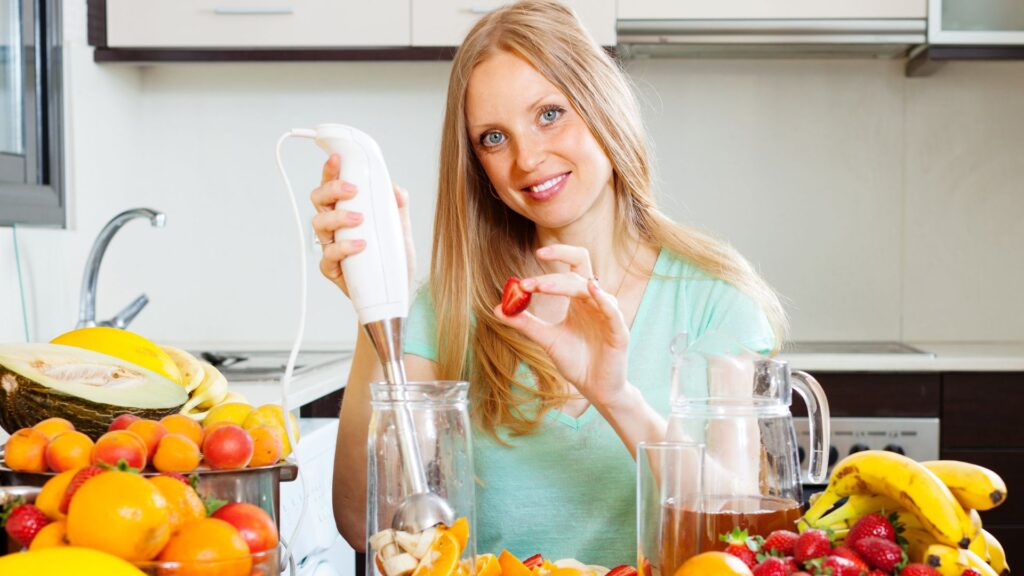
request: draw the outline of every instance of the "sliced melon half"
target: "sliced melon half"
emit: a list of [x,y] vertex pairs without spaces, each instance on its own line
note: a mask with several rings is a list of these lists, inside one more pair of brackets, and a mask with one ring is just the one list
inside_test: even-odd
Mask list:
[[143,418],[156,419],[179,411],[188,398],[187,392],[178,384],[155,372],[115,357],[81,348],[56,344],[16,344],[0,346],[0,426],[9,433],[23,427],[31,426],[44,419],[57,416],[71,421],[77,429],[95,439],[107,431],[111,421],[120,414],[131,413]]

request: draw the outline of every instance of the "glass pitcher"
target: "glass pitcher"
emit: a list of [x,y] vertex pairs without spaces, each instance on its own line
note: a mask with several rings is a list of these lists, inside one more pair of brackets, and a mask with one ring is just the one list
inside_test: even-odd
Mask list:
[[[459,547],[454,556],[468,574],[474,573],[475,543],[475,501],[471,430],[467,406],[468,383],[459,381],[411,382],[402,387],[381,382],[371,384],[371,416],[368,433],[366,575],[381,575],[406,572],[402,567],[413,568],[424,558],[424,562],[448,562],[453,554],[447,538],[444,544],[430,528],[421,535],[388,534],[395,512],[406,496],[397,422],[402,406],[411,415],[430,492],[445,498],[454,511],[456,520],[448,530]],[[392,559],[399,554],[409,554],[411,558]],[[421,536],[423,540],[417,545],[414,539]]]
[[667,437],[671,441],[699,442],[705,446],[702,494],[699,503],[704,534],[693,553],[725,549],[718,537],[737,528],[765,537],[776,528],[794,530],[802,502],[800,466],[795,432],[790,411],[792,390],[796,390],[808,407],[810,434],[809,477],[811,482],[825,483],[828,463],[829,411],[825,393],[815,379],[805,372],[791,371],[787,363],[751,352],[730,338],[711,333],[680,350],[684,337],[673,342],[672,407]]

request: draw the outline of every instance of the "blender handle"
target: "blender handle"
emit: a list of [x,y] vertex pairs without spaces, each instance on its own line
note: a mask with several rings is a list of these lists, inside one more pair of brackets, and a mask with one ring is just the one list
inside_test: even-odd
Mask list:
[[828,457],[830,438],[830,415],[828,403],[824,391],[818,382],[808,373],[801,371],[793,371],[791,375],[794,388],[803,399],[807,408],[809,425],[810,445],[808,467],[809,480],[813,483],[826,483],[828,475]]

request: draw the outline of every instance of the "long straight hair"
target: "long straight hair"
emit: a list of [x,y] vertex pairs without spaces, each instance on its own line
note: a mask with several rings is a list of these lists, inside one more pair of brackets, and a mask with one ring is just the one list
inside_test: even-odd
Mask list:
[[[565,95],[603,149],[612,164],[616,210],[615,234],[666,248],[750,296],[762,308],[774,330],[778,347],[785,330],[785,315],[777,296],[737,251],[699,231],[675,223],[656,208],[652,193],[646,135],[635,96],[622,70],[588,34],[571,10],[554,0],[523,0],[486,15],[473,27],[453,59],[441,144],[439,189],[435,216],[430,287],[437,318],[438,360],[443,379],[470,379],[473,418],[483,430],[497,439],[499,428],[513,436],[533,433],[545,412],[566,400],[566,383],[542,348],[492,316],[505,280],[524,271],[532,253],[535,225],[506,206],[498,198],[474,152],[467,130],[465,114],[467,84],[474,67],[497,51],[506,51],[527,61]],[[526,364],[534,381],[524,383],[519,362]]]

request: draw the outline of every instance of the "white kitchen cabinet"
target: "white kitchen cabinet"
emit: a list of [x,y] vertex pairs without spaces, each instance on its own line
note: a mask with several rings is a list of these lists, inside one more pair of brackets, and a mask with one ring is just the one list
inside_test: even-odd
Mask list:
[[927,17],[927,0],[771,0],[618,0],[618,19],[744,19],[824,19],[841,18],[846,19],[923,18]]
[[[412,46],[457,46],[480,17],[508,3],[501,0],[411,0],[412,8]],[[615,0],[562,0],[574,9],[586,28],[600,45],[609,46],[616,44],[615,20],[616,16]]]
[[107,44],[111,48],[319,48],[387,46],[408,46],[410,42],[410,0],[215,0],[106,0]]

